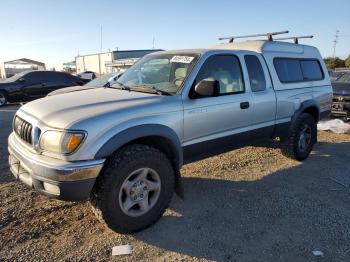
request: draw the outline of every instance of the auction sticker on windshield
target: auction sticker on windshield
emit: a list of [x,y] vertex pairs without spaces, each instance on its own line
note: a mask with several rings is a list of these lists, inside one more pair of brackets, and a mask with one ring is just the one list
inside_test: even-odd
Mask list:
[[185,56],[174,56],[170,61],[170,62],[175,63],[191,63],[191,62],[194,58],[195,57]]

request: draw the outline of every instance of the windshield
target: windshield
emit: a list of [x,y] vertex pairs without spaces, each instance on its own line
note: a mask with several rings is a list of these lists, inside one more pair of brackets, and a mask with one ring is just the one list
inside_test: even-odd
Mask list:
[[12,82],[16,81],[21,78],[30,71],[25,71],[18,73],[9,78],[8,78],[3,81],[8,82]]
[[148,90],[159,91],[165,94],[175,94],[180,88],[199,56],[198,54],[180,54],[167,54],[151,55],[144,58],[139,61],[123,74],[117,82],[121,85],[132,90],[137,88],[140,92],[140,88]]
[[336,82],[350,82],[350,73],[347,73],[343,75],[336,80]]
[[85,86],[96,87],[103,87],[107,84],[110,79],[111,78],[117,75],[119,73],[114,73],[116,72],[112,73],[106,74],[100,77],[96,78],[92,80],[86,84],[85,85]]

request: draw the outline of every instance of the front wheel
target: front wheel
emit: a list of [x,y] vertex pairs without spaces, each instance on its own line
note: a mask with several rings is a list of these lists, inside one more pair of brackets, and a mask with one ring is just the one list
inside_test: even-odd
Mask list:
[[296,160],[301,161],[307,158],[312,150],[314,145],[317,141],[317,126],[315,120],[311,115],[306,113],[302,113],[298,118],[293,126],[292,125],[291,135],[282,148],[282,152],[287,156]]
[[4,91],[0,91],[0,107],[1,107],[7,104],[8,99],[7,95]]
[[92,193],[91,202],[94,211],[98,218],[104,222],[108,227],[117,232],[122,233],[130,233],[138,231],[151,225],[157,221],[162,215],[169,204],[173,194],[174,188],[174,170],[170,162],[164,154],[155,148],[143,145],[130,145],[122,149],[113,156],[106,164],[103,172],[97,181]]

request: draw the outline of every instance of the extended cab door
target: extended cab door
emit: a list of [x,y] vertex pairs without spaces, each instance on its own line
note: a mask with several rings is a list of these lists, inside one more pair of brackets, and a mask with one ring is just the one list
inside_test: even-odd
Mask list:
[[246,81],[250,88],[252,96],[252,100],[254,105],[253,110],[253,118],[252,125],[255,129],[259,131],[259,136],[262,138],[266,138],[272,135],[274,130],[275,125],[276,111],[276,96],[272,84],[268,69],[265,62],[263,58],[260,54],[248,53],[244,55],[245,64],[248,74],[248,80]]
[[[183,142],[185,163],[187,162],[215,154],[219,151],[227,151],[226,148],[245,140],[244,137],[250,129],[253,118],[253,108],[251,95],[246,89],[241,64],[239,58],[233,54],[212,55],[205,60],[198,72],[190,91],[183,96],[184,110],[184,140]],[[208,97],[197,97],[194,91],[195,85],[205,79],[215,80],[219,82],[220,88],[220,92],[218,96]]]

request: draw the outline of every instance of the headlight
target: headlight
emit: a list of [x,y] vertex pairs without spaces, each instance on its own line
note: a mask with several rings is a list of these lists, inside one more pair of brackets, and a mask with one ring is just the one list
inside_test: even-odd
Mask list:
[[78,147],[82,142],[85,136],[84,132],[59,131],[57,131],[51,130],[43,133],[40,138],[39,145],[39,146],[42,150],[52,152],[52,153],[67,154],[71,153],[77,149]]

